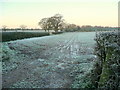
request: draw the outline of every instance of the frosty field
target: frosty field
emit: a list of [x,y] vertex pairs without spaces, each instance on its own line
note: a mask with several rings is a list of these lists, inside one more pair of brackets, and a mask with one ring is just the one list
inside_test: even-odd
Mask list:
[[41,37],[12,41],[8,42],[4,42],[2,45],[3,52],[2,53],[3,61],[4,59],[2,66],[3,72],[2,76],[3,82],[2,81],[3,88],[69,88],[72,86],[76,86],[77,88],[77,84],[81,82],[83,83],[82,81],[78,81],[78,77],[82,78],[86,75],[90,73],[90,71],[93,67],[93,65],[96,59],[96,57],[94,54],[94,49],[95,43],[94,39],[95,35],[95,32],[72,32],[70,33],[65,33],[58,35],[56,35]]

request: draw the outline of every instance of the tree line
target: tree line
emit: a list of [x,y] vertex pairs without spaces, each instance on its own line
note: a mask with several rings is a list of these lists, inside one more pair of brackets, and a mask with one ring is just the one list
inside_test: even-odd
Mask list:
[[70,32],[81,31],[102,31],[115,30],[119,28],[106,27],[98,26],[85,25],[81,26],[81,27],[75,24],[73,24],[65,23],[65,20],[64,20],[62,15],[60,14],[55,14],[54,16],[46,18],[41,19],[39,23],[37,24],[40,25],[43,30],[47,31],[47,29],[49,33],[49,30],[54,30],[55,32],[62,31]]
[[45,32],[49,32],[51,30],[55,30],[53,31],[58,32],[63,31],[61,32],[65,31],[63,32],[69,32],[82,31],[80,32],[89,31],[105,31],[112,30],[116,30],[119,28],[115,27],[109,27],[95,26],[88,25],[78,26],[80,25],[66,23],[65,20],[64,20],[62,15],[60,14],[55,14],[55,15],[50,17],[44,18],[41,19],[38,23],[38,25],[42,28],[40,29],[31,29],[33,28],[30,29],[26,27],[28,26],[24,25],[20,25],[19,28],[11,29],[7,28],[7,26],[5,25],[2,26],[2,30],[6,31],[7,30],[17,30],[15,31],[20,30],[45,30]]

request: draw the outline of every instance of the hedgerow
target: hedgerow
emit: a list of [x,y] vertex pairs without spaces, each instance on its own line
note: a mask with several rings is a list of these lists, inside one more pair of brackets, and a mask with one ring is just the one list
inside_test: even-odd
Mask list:
[[50,34],[47,32],[2,32],[2,42],[10,41],[19,39],[30,38],[35,37],[48,36]]
[[96,35],[95,42],[96,40],[95,54],[97,55],[98,59],[95,65],[94,64],[94,69],[92,70],[91,79],[92,85],[96,88],[104,88],[109,90],[110,89],[119,89],[120,87],[120,54],[119,56],[120,52],[120,40],[119,35],[120,37],[120,32],[116,31],[118,32],[111,32],[97,33]]

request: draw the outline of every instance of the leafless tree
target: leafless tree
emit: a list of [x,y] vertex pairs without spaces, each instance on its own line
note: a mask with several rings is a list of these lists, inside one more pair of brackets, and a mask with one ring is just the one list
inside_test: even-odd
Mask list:
[[54,16],[47,18],[40,19],[42,20],[37,24],[41,26],[41,28],[45,30],[45,31],[48,30],[48,31],[51,30],[55,30],[53,31],[58,32],[58,30],[62,29],[64,24],[64,20],[62,15],[60,14],[55,14]]
[[20,25],[20,27],[22,30],[26,29],[27,26],[25,25]]
[[7,26],[5,25],[3,25],[2,28],[2,30],[6,31]]

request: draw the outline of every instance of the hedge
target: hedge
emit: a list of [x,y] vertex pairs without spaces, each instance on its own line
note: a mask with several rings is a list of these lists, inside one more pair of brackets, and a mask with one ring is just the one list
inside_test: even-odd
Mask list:
[[120,87],[120,42],[119,44],[120,40],[120,32],[116,31],[117,32],[111,32],[97,33],[96,35],[96,39],[95,37],[96,43],[95,52],[98,58],[97,62],[96,62],[94,70],[92,70],[91,79],[91,81],[95,88],[98,88],[109,89],[107,90],[112,89],[116,89],[118,90]]
[[48,36],[50,34],[47,32],[2,32],[2,40],[3,42],[15,40],[20,39],[30,38],[35,37]]

